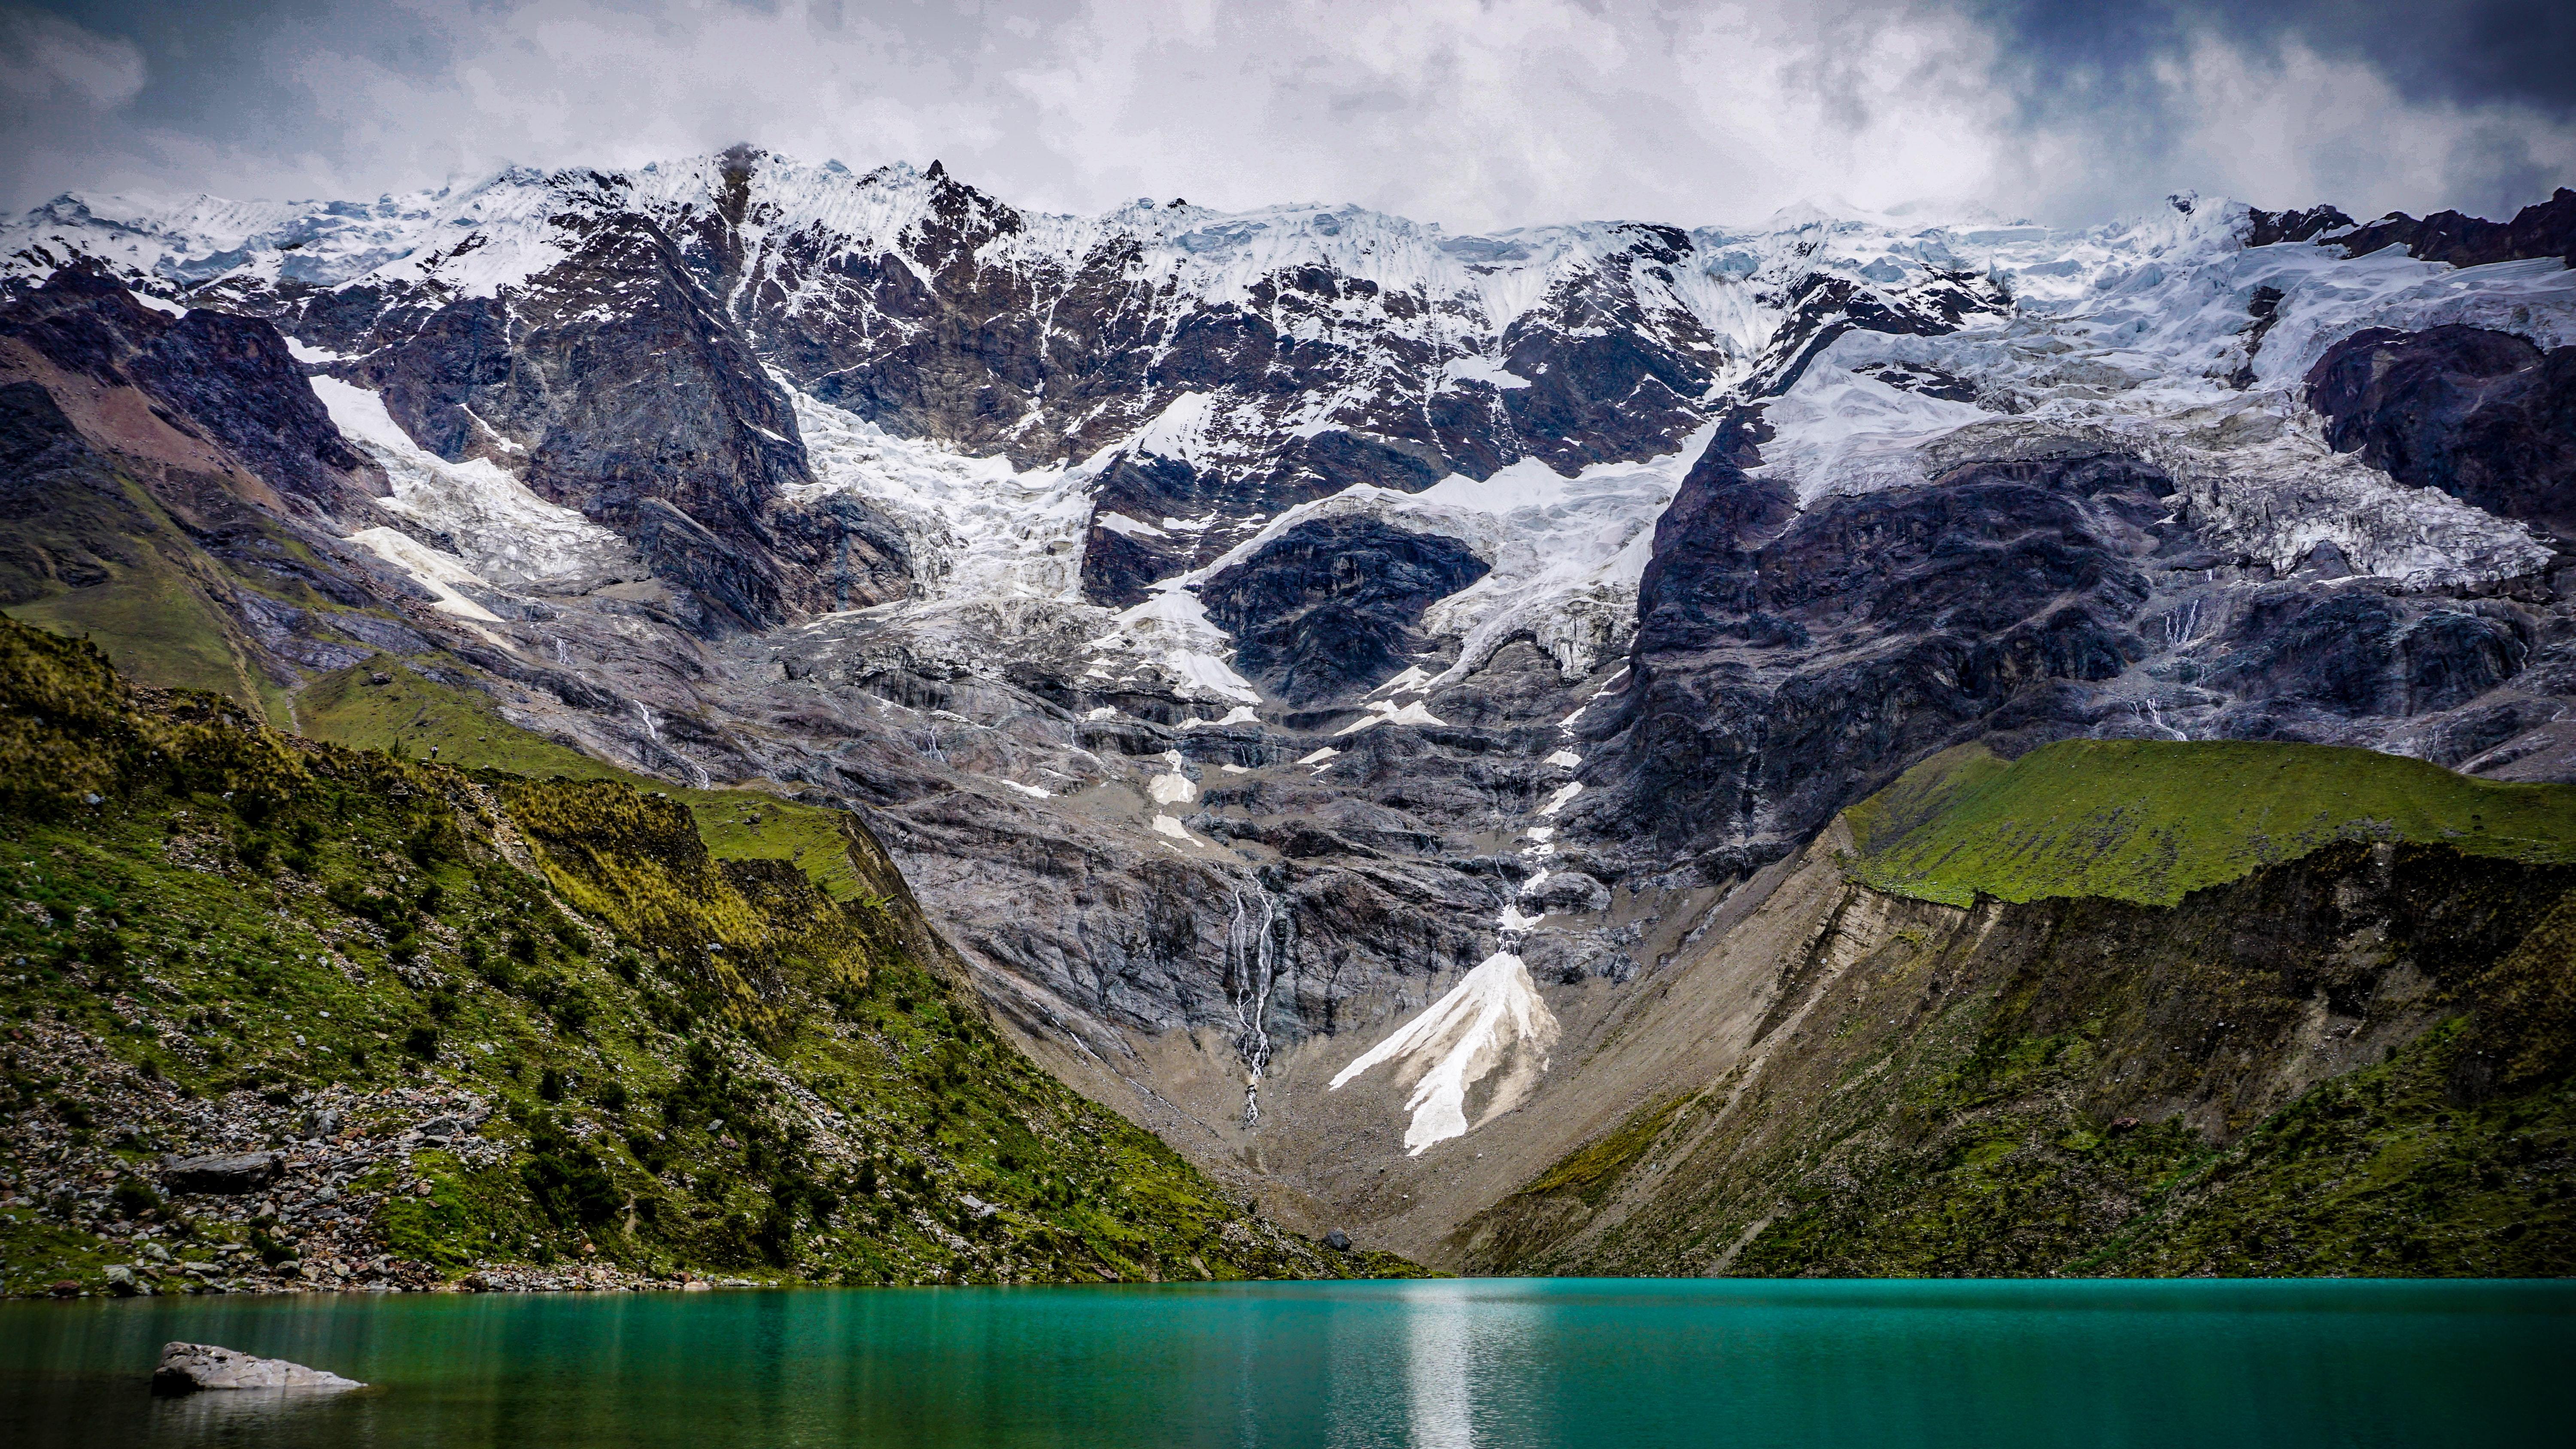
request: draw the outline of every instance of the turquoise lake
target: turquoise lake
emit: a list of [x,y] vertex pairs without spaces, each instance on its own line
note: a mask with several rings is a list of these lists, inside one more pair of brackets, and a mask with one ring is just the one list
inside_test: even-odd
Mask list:
[[[0,1306],[0,1445],[697,1446],[1832,1446],[2562,1446],[2576,1439],[2576,1284],[2305,1282],[1671,1282],[1651,1280],[1458,1280],[1421,1283],[750,1292],[679,1295],[194,1298]],[[145,1387],[161,1342],[214,1342],[363,1378],[370,1389],[316,1399],[221,1393],[156,1401]]]

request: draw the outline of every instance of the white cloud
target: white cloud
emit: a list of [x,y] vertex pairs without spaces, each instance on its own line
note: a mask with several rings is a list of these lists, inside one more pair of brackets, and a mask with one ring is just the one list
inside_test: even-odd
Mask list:
[[[517,163],[623,166],[746,140],[810,159],[943,161],[1018,205],[1091,212],[1143,194],[1234,207],[1289,200],[1358,202],[1465,229],[1600,216],[1692,223],[1752,219],[1808,197],[1885,210],[1918,201],[2077,221],[2144,207],[2185,185],[2278,206],[2330,199],[2354,211],[2510,204],[2576,172],[2570,127],[2524,107],[2409,100],[2367,65],[2204,35],[2178,47],[2094,109],[2052,104],[2050,58],[2000,41],[1955,0],[1758,0],[1677,7],[1609,0],[1181,0],[987,1],[965,10],[807,0],[539,0],[486,6],[427,0],[371,7],[338,8],[187,21],[236,27],[226,69],[147,73],[144,51],[52,16],[0,10],[0,90],[12,112],[6,201],[21,206],[65,186],[143,183],[240,195],[372,194]],[[196,106],[154,107],[164,87],[199,87]]]
[[2284,44],[2271,54],[2251,53],[2202,34],[2186,53],[2155,69],[2179,125],[2173,167],[2203,191],[2289,203],[2330,200],[2364,220],[2394,210],[2424,211],[2450,201],[2473,209],[2496,206],[2473,190],[2485,177],[2528,178],[2536,184],[2576,181],[2576,128],[2525,105],[2500,104],[2470,107],[2442,100],[2409,101],[2369,65],[2326,58],[2299,44]]
[[65,18],[35,11],[0,11],[0,94],[13,121],[21,108],[68,105],[111,111],[138,96],[147,78],[142,54],[131,42],[100,36]]

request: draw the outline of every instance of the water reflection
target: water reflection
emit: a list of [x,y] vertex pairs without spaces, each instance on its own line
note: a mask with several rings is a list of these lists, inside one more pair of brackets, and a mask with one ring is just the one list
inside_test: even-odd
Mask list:
[[1414,1449],[1473,1449],[1473,1336],[1475,1328],[1469,1305],[1445,1296],[1416,1303],[1407,1320],[1407,1366],[1410,1442]]
[[[265,1390],[210,1391],[177,1396],[153,1395],[148,1412],[156,1437],[187,1442],[254,1440],[297,1433],[296,1418],[322,1412],[346,1393],[364,1393],[368,1390],[338,1391],[282,1388]],[[119,1386],[120,1398],[135,1391]]]
[[[0,1447],[76,1445],[566,1449],[816,1445],[1002,1448],[1529,1449],[1561,1445],[1922,1445],[1929,1449],[2122,1444],[2557,1445],[2576,1410],[2576,1289],[2554,1284],[1745,1284],[1453,1280],[1402,1284],[612,1296],[210,1299],[0,1306]],[[154,1401],[144,1384],[168,1339],[218,1343],[346,1373],[375,1387],[297,1404],[236,1394]]]

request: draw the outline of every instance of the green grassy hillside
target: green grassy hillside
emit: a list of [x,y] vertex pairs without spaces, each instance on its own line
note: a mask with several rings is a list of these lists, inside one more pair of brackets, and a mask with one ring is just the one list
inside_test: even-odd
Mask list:
[[509,723],[489,696],[473,689],[438,682],[405,662],[387,656],[316,678],[298,697],[300,732],[317,739],[475,770],[498,770],[537,779],[608,780],[667,795],[687,806],[710,853],[727,860],[771,859],[791,862],[835,899],[849,900],[864,888],[843,847],[840,812],[790,801],[758,789],[694,790],[612,766],[573,746]]
[[1928,760],[1846,815],[1858,848],[1853,873],[1876,889],[1962,906],[1982,894],[2013,902],[2084,895],[2160,905],[2342,840],[2443,843],[2469,854],[2536,862],[2576,862],[2576,786],[2499,783],[2469,778],[2427,763],[2356,749],[2275,743],[2070,740],[2044,747],[2008,764],[1979,746],[1964,746]]
[[1959,910],[1901,901],[1884,917],[1845,911],[1805,949],[1860,953],[1839,973],[1788,961],[1781,974],[1812,1004],[1723,1077],[1661,1083],[1673,1096],[1575,1151],[1468,1226],[1460,1242],[1478,1272],[1746,1276],[2567,1276],[2576,1266],[2576,867],[2496,861],[2440,846],[2335,844],[2162,907],[2087,897]]
[[[234,589],[251,589],[300,608],[330,608],[311,591],[264,572],[242,579],[218,565],[141,484],[99,462],[84,469],[89,486],[46,488],[41,505],[10,518],[9,538],[0,544],[0,612],[57,634],[95,637],[121,672],[154,685],[214,691],[258,710],[272,723],[288,722],[287,692],[258,666],[253,652],[212,599]],[[296,546],[254,521],[230,518],[259,548],[284,549]],[[0,402],[0,430],[9,406]]]
[[[531,778],[288,737],[211,694],[131,691],[95,649],[0,620],[0,1284],[10,1292],[102,1290],[111,1263],[146,1288],[436,1282],[614,1264],[627,1278],[690,1271],[772,1280],[943,1282],[1322,1276],[1407,1270],[1399,1259],[1330,1253],[1236,1205],[1162,1143],[1053,1080],[999,1038],[874,841],[847,816],[827,817],[850,891],[836,899],[782,860],[722,858],[681,803],[614,778]],[[259,1192],[187,1192],[162,1169],[172,1153],[279,1151],[282,1177]]]

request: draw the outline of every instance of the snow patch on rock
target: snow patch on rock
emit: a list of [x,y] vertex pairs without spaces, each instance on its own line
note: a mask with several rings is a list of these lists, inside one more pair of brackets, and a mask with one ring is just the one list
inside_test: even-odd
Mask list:
[[1482,1120],[1488,1121],[1518,1105],[1549,1065],[1548,1056],[1560,1034],[1560,1025],[1539,994],[1521,956],[1497,951],[1465,976],[1450,991],[1335,1075],[1327,1090],[1336,1090],[1377,1066],[1393,1063],[1399,1083],[1412,1085],[1405,1109],[1411,1115],[1404,1139],[1409,1156],[1472,1130],[1465,1111],[1468,1092],[1498,1070],[1505,1074],[1489,1096]]
[[577,586],[600,582],[604,575],[644,575],[623,538],[577,513],[545,500],[486,458],[452,464],[416,444],[391,418],[378,394],[331,377],[315,376],[309,382],[341,431],[384,469],[394,493],[384,506],[449,539],[478,584],[496,583],[514,587]]

